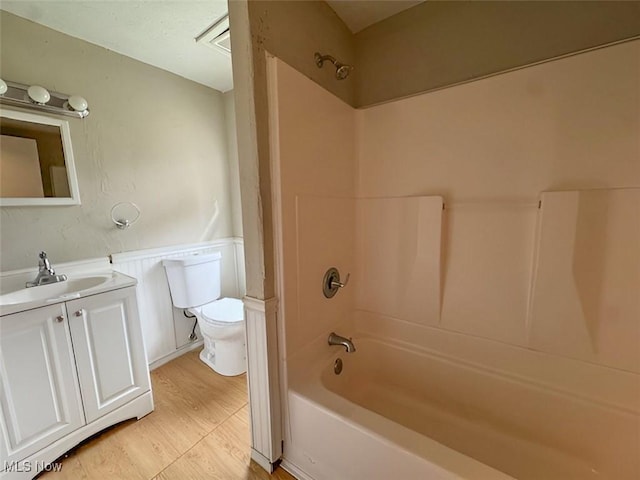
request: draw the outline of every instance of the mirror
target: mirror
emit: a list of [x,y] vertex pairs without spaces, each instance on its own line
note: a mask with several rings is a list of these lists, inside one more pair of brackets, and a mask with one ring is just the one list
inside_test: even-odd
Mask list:
[[25,112],[1,109],[0,117],[0,206],[29,206],[74,205],[80,204],[77,180],[73,158],[69,125],[68,121]]

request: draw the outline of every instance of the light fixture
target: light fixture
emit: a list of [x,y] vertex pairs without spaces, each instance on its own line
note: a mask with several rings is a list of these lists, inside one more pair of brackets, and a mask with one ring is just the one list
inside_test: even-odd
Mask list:
[[82,112],[87,111],[88,107],[88,103],[86,99],[77,95],[73,95],[68,98],[66,105],[72,110],[78,112]]
[[14,82],[0,80],[0,103],[12,106],[20,107],[42,111],[53,114],[57,114],[79,118],[84,118],[89,115],[88,102],[83,97],[76,95],[71,96],[57,92],[49,91],[46,88],[39,85],[27,85]]
[[51,99],[51,95],[45,88],[38,85],[33,85],[27,88],[27,94],[30,100],[40,105],[44,105]]

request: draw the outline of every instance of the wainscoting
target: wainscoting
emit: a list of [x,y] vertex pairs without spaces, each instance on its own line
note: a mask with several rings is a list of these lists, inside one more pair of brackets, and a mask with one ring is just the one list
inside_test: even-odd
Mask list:
[[277,345],[276,323],[277,319],[277,300],[273,298],[266,300],[261,300],[245,296],[244,300],[246,325],[249,399],[251,412],[252,424],[251,458],[269,472],[273,472],[274,464],[282,455],[282,438],[277,352],[274,348],[268,349],[268,345]]

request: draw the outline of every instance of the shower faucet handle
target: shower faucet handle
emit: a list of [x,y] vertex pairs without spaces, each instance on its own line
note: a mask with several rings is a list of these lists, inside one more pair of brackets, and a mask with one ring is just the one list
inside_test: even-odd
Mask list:
[[350,274],[348,273],[345,279],[344,283],[340,281],[340,274],[336,267],[332,267],[327,270],[324,276],[323,281],[323,293],[326,298],[331,298],[337,293],[338,289],[343,288],[348,284],[350,278]]
[[331,287],[342,288],[343,288],[348,284],[350,277],[350,273],[348,273],[345,279],[344,283],[340,282],[339,279],[339,275],[337,280],[332,278],[331,283]]

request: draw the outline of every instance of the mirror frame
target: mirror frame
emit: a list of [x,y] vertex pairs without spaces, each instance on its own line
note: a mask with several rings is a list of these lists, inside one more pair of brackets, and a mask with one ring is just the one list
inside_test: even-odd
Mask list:
[[47,116],[2,108],[0,111],[0,117],[10,118],[10,119],[59,127],[60,131],[68,183],[71,197],[11,197],[4,198],[0,197],[0,207],[15,206],[54,206],[77,205],[81,204],[72,146],[69,123],[67,120],[59,119]]

